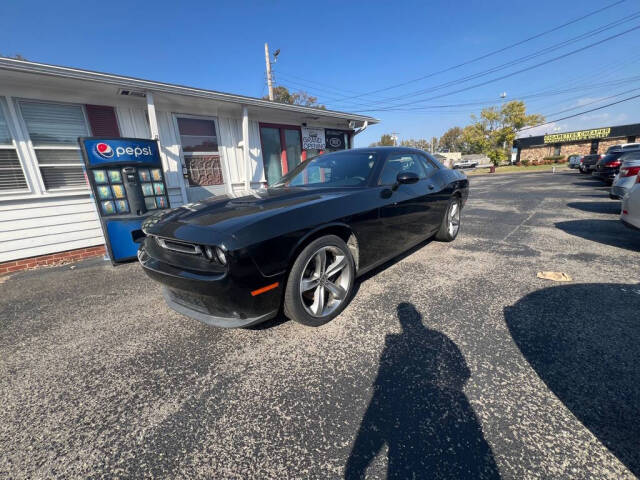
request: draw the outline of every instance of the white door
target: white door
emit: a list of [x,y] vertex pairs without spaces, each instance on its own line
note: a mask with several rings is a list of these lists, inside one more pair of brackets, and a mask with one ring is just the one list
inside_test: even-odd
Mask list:
[[176,115],[176,121],[186,168],[188,184],[187,195],[190,202],[197,201],[212,196],[226,193],[224,171],[218,145],[218,126],[215,118],[209,117],[200,117],[184,115]]

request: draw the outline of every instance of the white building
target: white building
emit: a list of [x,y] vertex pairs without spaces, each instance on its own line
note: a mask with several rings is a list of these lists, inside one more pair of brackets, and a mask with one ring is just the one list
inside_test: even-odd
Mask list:
[[77,136],[89,136],[155,138],[159,141],[171,207],[213,195],[228,193],[233,194],[265,186],[309,156],[319,152],[303,149],[302,134],[312,128],[326,139],[326,150],[351,148],[354,135],[378,121],[370,117],[272,102],[254,98],[109,74],[11,59],[0,57],[0,271],[18,260],[61,252],[69,252],[103,244],[104,240],[84,176]]

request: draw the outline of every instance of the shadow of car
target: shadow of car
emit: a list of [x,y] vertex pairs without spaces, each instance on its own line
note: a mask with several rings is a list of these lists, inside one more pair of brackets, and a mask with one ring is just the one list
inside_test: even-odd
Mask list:
[[640,474],[640,373],[637,363],[640,353],[638,312],[640,312],[640,285],[595,283],[559,286],[542,289],[525,296],[514,305],[504,309],[505,321],[514,340],[522,353],[539,376],[568,409],[621,461],[636,475]]

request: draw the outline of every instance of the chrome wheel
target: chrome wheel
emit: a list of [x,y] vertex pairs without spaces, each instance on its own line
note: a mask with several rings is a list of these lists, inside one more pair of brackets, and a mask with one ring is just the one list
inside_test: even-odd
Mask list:
[[315,317],[323,317],[332,313],[346,300],[353,278],[352,266],[342,250],[332,246],[325,246],[316,251],[310,258],[304,268],[299,285],[300,298],[307,313]]
[[459,202],[457,201],[452,204],[449,211],[448,220],[448,232],[451,237],[455,237],[458,232],[460,224],[460,213]]

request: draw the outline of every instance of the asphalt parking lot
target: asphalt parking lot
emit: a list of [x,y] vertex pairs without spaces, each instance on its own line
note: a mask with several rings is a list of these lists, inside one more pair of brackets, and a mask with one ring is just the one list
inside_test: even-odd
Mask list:
[[[611,201],[603,184],[573,172],[473,177],[459,238],[451,244],[430,242],[363,278],[350,306],[334,322],[313,330],[280,318],[248,331],[212,329],[167,310],[157,285],[146,279],[136,263],[116,268],[98,261],[14,275],[0,285],[0,478],[178,477],[183,478],[342,478],[469,478],[633,478],[640,473],[640,283],[640,233],[624,227],[618,220],[619,202]],[[574,281],[557,283],[535,278],[539,270],[565,271]]]

